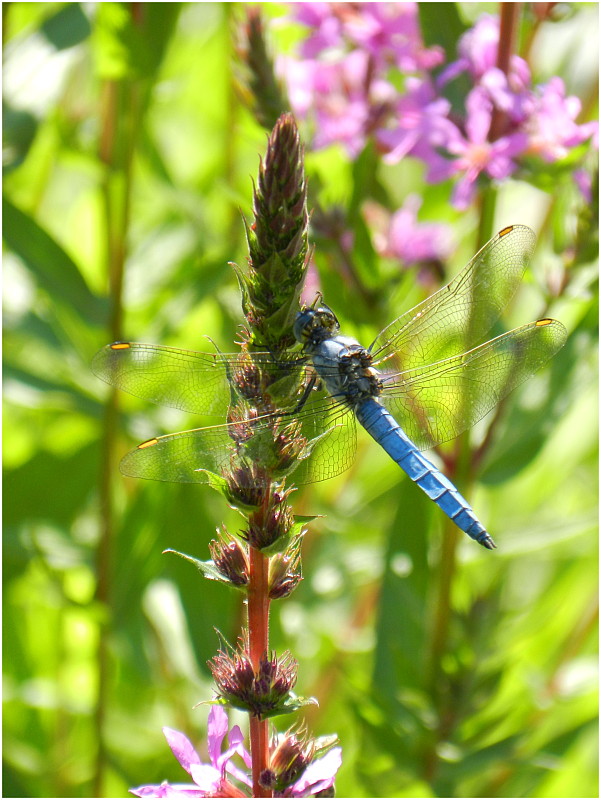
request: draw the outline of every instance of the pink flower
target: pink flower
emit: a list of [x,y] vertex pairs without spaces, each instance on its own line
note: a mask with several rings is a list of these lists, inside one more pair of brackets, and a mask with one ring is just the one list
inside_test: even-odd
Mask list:
[[441,88],[461,73],[466,72],[470,75],[476,85],[485,88],[494,106],[505,113],[513,124],[518,124],[524,120],[532,110],[531,76],[529,66],[523,59],[516,55],[511,56],[508,76],[496,66],[499,42],[499,22],[497,18],[485,14],[480,17],[473,27],[461,37],[458,47],[460,58],[446,67],[437,79],[437,87]]
[[455,126],[448,118],[450,103],[445,99],[436,96],[432,84],[428,81],[410,77],[406,82],[407,93],[398,99],[395,110],[395,128],[378,130],[377,140],[386,151],[384,158],[385,163],[396,163],[407,155],[412,155],[423,160],[430,168],[427,179],[433,183],[448,176],[450,166],[448,161],[436,151],[446,146],[449,141],[457,137],[458,132]]
[[452,165],[452,172],[456,174],[463,173],[454,189],[452,201],[454,206],[461,210],[467,208],[474,194],[478,177],[483,172],[493,179],[500,180],[507,178],[518,168],[512,158],[525,152],[528,142],[527,134],[521,132],[513,133],[490,142],[487,140],[492,116],[492,104],[485,90],[477,86],[469,93],[466,104],[468,114],[465,126],[467,136],[457,135],[447,146],[448,151],[456,157]]
[[[483,14],[471,29],[461,36],[458,46],[459,59],[449,64],[438,78],[438,85],[443,86],[463,72],[468,72],[475,82],[480,82],[488,71],[497,67],[497,59],[499,40],[499,19],[490,15]],[[511,80],[514,90],[518,91],[528,85],[530,81],[530,71],[527,63],[520,56],[512,55],[510,65],[510,72]]]
[[289,98],[294,111],[300,117],[307,116],[310,110],[314,118],[315,130],[313,145],[316,150],[334,143],[341,143],[353,159],[363,148],[374,119],[381,108],[394,97],[394,89],[384,80],[372,80],[368,54],[358,49],[331,63],[311,61],[295,62],[289,59],[278,62],[279,70],[284,73],[288,87]]
[[518,86],[516,80],[512,80],[512,76],[508,76],[498,68],[494,67],[488,70],[481,78],[479,86],[485,89],[495,107],[506,114],[510,123],[516,126],[523,122],[534,110],[535,101],[533,93],[523,85]]
[[[252,782],[249,774],[232,763],[231,759],[236,755],[240,756],[248,771],[252,766],[251,757],[242,744],[244,738],[238,726],[234,726],[228,733],[228,717],[222,706],[213,706],[209,714],[208,725],[208,749],[210,764],[204,764],[188,738],[182,733],[169,728],[162,729],[171,749],[181,766],[193,777],[194,784],[170,784],[166,781],[158,785],[143,785],[129,791],[136,796],[147,798],[166,798],[170,800],[183,800],[187,798],[225,797],[240,798],[252,797]],[[334,747],[323,756],[310,762],[297,779],[282,791],[279,796],[296,798],[313,796],[332,787],[341,762],[341,747]],[[222,753],[222,746],[227,735],[229,747]],[[229,781],[228,774],[236,780],[236,784]]]
[[284,791],[281,796],[297,798],[310,797],[329,789],[333,786],[336,774],[342,763],[341,747],[334,747],[327,754],[311,763],[296,782]]
[[[252,785],[248,775],[230,762],[231,758],[238,753],[248,769],[251,765],[250,756],[242,744],[244,738],[238,726],[234,726],[228,734],[228,720],[226,712],[219,706],[213,706],[209,714],[208,723],[208,748],[210,763],[204,765],[189,739],[182,733],[166,727],[162,729],[173,753],[181,765],[193,778],[195,784],[171,784],[164,782],[159,785],[146,785],[131,789],[131,793],[139,797],[160,798],[209,797],[213,796],[232,797],[242,797],[249,796],[227,780],[226,773],[230,774],[247,787]],[[226,735],[230,746],[222,754],[221,749]]]
[[320,53],[325,50],[339,47],[343,44],[342,23],[339,17],[334,14],[330,3],[324,2],[312,2],[308,3],[295,3],[293,7],[295,12],[294,17],[299,22],[315,30],[301,45],[301,55],[308,59],[314,58]]
[[420,223],[417,219],[417,213],[421,205],[421,199],[415,195],[410,195],[405,201],[402,207],[392,214],[389,224],[387,240],[384,250],[385,254],[399,259],[407,266],[432,261],[442,261],[447,259],[453,248],[452,235],[449,226],[432,223]]
[[394,65],[406,73],[422,69],[431,69],[439,65],[445,56],[440,47],[424,48],[418,21],[417,3],[410,2],[398,3],[393,2],[367,3],[329,3],[317,2],[292,4],[295,20],[314,30],[302,44],[300,50],[303,58],[314,58],[325,51],[338,50],[358,46],[369,54],[378,69]]
[[[438,51],[423,48],[416,3],[307,3],[295,5],[297,18],[316,31],[312,41],[313,52],[326,53],[328,59],[288,63],[287,72],[290,100],[297,115],[308,119],[313,124],[313,148],[322,148],[334,143],[342,144],[351,159],[359,156],[371,134],[375,136],[385,163],[395,163],[410,155],[427,165],[426,182],[437,183],[454,177],[453,206],[464,210],[471,202],[481,174],[498,181],[508,179],[518,168],[517,158],[528,153],[550,163],[566,157],[571,150],[590,138],[593,147],[598,147],[598,122],[576,123],[581,101],[566,94],[562,79],[555,77],[539,88],[532,87],[529,65],[516,55],[510,58],[508,75],[498,68],[499,19],[485,14],[459,39],[459,59],[448,66],[435,81],[427,72],[440,61]],[[467,73],[475,85],[466,97],[464,114],[439,93],[447,83],[461,73]],[[404,77],[402,94],[385,77],[401,72],[421,71],[421,75]]]
[[355,8],[355,13],[348,13],[345,20],[344,29],[349,39],[369,53],[379,67],[394,65],[404,72],[413,72],[425,69],[432,69],[442,63],[444,56],[443,50],[438,47],[428,49],[424,47],[418,20],[417,3],[410,2],[396,3],[377,2],[372,3],[348,4],[349,10]]
[[574,96],[565,97],[565,87],[561,78],[553,77],[546,85],[542,86],[533,112],[527,124],[529,136],[529,153],[538,155],[548,162],[553,162],[563,158],[568,154],[569,149],[598,134],[598,122],[591,122],[578,125],[575,121],[581,109],[580,100]]

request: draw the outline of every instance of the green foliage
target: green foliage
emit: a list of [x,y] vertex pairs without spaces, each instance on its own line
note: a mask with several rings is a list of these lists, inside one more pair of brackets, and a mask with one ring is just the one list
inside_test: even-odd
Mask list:
[[[5,13],[5,237],[4,746],[3,796],[19,797],[125,796],[130,786],[185,778],[161,735],[162,725],[184,730],[202,751],[208,702],[213,695],[206,663],[218,647],[215,627],[234,642],[241,626],[240,596],[161,551],[174,547],[199,566],[216,527],[240,525],[238,514],[205,487],[128,480],[118,474],[119,457],[147,437],[197,426],[195,419],[120,396],[118,415],[88,366],[96,350],[114,338],[109,265],[125,252],[123,337],[206,351],[206,335],[230,352],[242,317],[237,279],[227,262],[246,263],[245,233],[239,210],[250,220],[252,184],[266,135],[236,98],[232,78],[231,7],[227,4],[134,4],[142,16],[136,20],[128,4],[12,4]],[[495,226],[524,221],[540,234],[530,283],[509,313],[508,326],[546,315],[561,318],[571,333],[566,346],[544,372],[512,394],[497,417],[484,458],[456,476],[500,547],[491,554],[445,526],[438,512],[364,436],[353,468],[337,479],[293,493],[296,535],[310,523],[303,545],[303,583],[273,611],[272,648],[290,651],[299,663],[298,692],[319,702],[302,710],[314,735],[337,733],[344,749],[338,796],[596,797],[597,421],[596,369],[597,309],[595,222],[572,193],[522,185],[500,190]],[[426,187],[415,164],[385,169],[372,148],[351,165],[333,148],[306,156],[310,205],[320,204],[324,219],[336,219],[336,205],[355,226],[356,262],[348,264],[315,219],[316,262],[325,296],[347,331],[365,341],[429,291],[416,276],[377,256],[360,207],[371,199],[395,209],[409,192],[423,192],[425,216],[454,225],[460,247],[448,270],[459,268],[475,250],[476,212],[458,214],[448,205],[448,187]],[[462,5],[420,4],[429,37],[447,46],[463,24]],[[102,146],[112,137],[122,161],[113,169]],[[554,277],[568,271],[568,290],[553,292]],[[16,80],[27,58],[31,63],[30,85]],[[553,72],[553,23],[549,23],[548,69]],[[265,15],[281,18],[283,7],[265,3]],[[484,438],[490,418],[471,436],[476,445]]]
[[[306,698],[297,696],[294,692],[289,692],[287,696],[276,708],[264,711],[261,718],[269,719],[295,713],[304,708],[318,705],[316,698]],[[230,698],[227,700],[218,699],[211,703],[228,707],[240,708],[245,711],[247,707],[240,703],[238,705],[235,699]]]
[[[208,579],[218,581],[229,586],[235,586],[233,583],[225,578],[216,567],[213,560],[203,561],[188,555],[169,548],[164,551],[164,553],[172,553],[191,563]],[[243,589],[245,588],[236,586],[235,588],[239,588]]]

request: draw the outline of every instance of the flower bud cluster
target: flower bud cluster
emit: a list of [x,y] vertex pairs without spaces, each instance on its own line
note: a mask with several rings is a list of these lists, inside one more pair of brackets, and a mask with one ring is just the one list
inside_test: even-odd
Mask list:
[[235,539],[229,535],[223,526],[221,540],[212,540],[208,546],[215,566],[222,576],[233,585],[239,587],[247,585],[249,580],[249,566],[247,553],[243,546]]
[[295,782],[313,760],[315,756],[315,742],[301,729],[295,732],[291,730],[282,735],[276,737],[272,745],[269,774],[261,777],[262,785],[277,792],[282,792],[289,786]]
[[251,515],[245,536],[251,547],[261,550],[271,546],[279,539],[287,534],[294,522],[293,514],[287,502],[287,495],[278,495],[274,493],[268,508]]
[[273,600],[288,597],[302,580],[302,571],[300,551],[302,536],[297,536],[284,553],[278,553],[270,560],[268,581],[269,593],[269,598]]
[[278,713],[278,709],[282,709],[281,713],[285,713],[285,703],[298,678],[296,674],[297,663],[287,650],[279,660],[275,654],[261,659],[255,672],[244,642],[237,650],[229,653],[221,649],[208,663],[217,687],[218,696],[232,706],[250,712],[254,717],[263,718],[273,716]]

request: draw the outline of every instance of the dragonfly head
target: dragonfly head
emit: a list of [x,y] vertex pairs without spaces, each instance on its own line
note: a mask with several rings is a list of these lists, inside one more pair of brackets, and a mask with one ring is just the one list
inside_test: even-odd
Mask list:
[[294,335],[298,342],[304,345],[314,346],[325,340],[330,338],[335,335],[339,330],[339,323],[334,313],[326,304],[322,303],[318,308],[308,307],[303,308],[297,315],[293,328]]

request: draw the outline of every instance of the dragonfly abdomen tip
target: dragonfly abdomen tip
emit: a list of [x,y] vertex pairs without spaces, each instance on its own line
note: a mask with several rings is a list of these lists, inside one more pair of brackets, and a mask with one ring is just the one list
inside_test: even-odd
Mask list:
[[491,550],[496,549],[496,545],[493,540],[487,532],[482,537],[477,540],[480,544],[486,548]]

